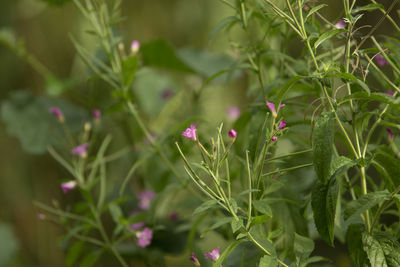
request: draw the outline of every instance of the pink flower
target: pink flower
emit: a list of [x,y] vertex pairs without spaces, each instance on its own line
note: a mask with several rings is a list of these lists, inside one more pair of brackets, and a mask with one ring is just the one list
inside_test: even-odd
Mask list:
[[131,44],[131,50],[132,54],[137,54],[138,50],[139,52],[140,47],[140,43],[136,40],[134,40]]
[[170,98],[174,95],[174,93],[170,88],[166,88],[162,91],[161,96],[161,98],[164,100],[166,100]]
[[190,259],[195,265],[196,266],[200,266],[200,264],[197,258],[196,258],[194,253],[192,252]]
[[[145,223],[143,222],[138,222],[136,223],[132,223],[130,226],[131,229],[135,231],[142,229],[145,225]],[[139,213],[139,211],[133,211],[132,213],[131,211],[131,216],[133,216]]]
[[277,110],[275,108],[275,104],[271,102],[266,101],[266,104],[272,113],[273,117],[277,117],[277,113],[279,112],[280,108],[284,107],[286,105],[284,104],[280,104]]
[[231,139],[235,139],[237,136],[237,132],[233,129],[231,129],[228,133],[228,134]]
[[388,64],[387,60],[380,54],[377,54],[374,59],[375,59],[376,62],[378,66],[382,67],[386,65],[387,64]]
[[279,124],[278,129],[281,130],[285,128],[286,126],[286,122],[285,121],[281,121]]
[[73,180],[71,181],[69,181],[61,184],[61,188],[64,193],[65,194],[72,190],[73,189],[77,186],[77,182]]
[[394,95],[394,92],[392,91],[387,91],[384,93],[392,96]]
[[193,140],[197,140],[196,127],[193,125],[191,125],[190,128],[188,128],[181,134],[185,137]]
[[49,112],[53,115],[58,119],[60,123],[63,123],[65,120],[63,113],[58,107],[50,107]]
[[277,137],[274,136],[270,139],[274,142],[277,140]]
[[394,137],[394,135],[391,129],[390,128],[386,128],[386,130],[388,134],[389,140],[392,141],[393,141]]
[[37,219],[41,221],[45,220],[46,219],[46,215],[42,213],[38,213],[37,215]]
[[137,245],[143,248],[144,248],[150,245],[153,237],[153,231],[147,227],[142,230],[142,231],[137,233],[137,239],[138,237],[137,244]]
[[81,156],[79,157],[85,158],[87,155],[87,151],[89,144],[87,143],[83,143],[85,144],[82,144],[76,147],[71,150],[71,154]]
[[241,113],[240,109],[236,106],[234,106],[230,107],[227,111],[228,117],[233,120],[235,120],[239,118],[241,114]]
[[153,191],[147,190],[143,190],[145,191],[142,191],[138,194],[139,202],[138,206],[143,210],[147,210],[150,208],[151,202],[155,196],[155,194]]
[[101,111],[98,109],[93,109],[92,112],[93,120],[94,118],[95,122],[99,122],[101,118]]
[[171,221],[175,221],[178,220],[179,216],[180,215],[176,212],[172,212],[169,214],[169,218]]
[[210,259],[214,261],[214,262],[217,261],[220,256],[219,250],[220,250],[219,246],[218,248],[214,249],[210,252],[206,253],[205,256],[206,259]]
[[345,24],[344,20],[340,19],[335,25],[336,28],[339,29],[345,29],[346,27],[346,22]]

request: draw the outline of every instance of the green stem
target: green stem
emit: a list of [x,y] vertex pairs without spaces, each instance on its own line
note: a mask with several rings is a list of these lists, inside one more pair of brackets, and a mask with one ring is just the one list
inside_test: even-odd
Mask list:
[[[360,167],[361,173],[361,181],[362,191],[362,195],[366,195],[367,193],[367,187],[366,178],[365,167],[363,166]],[[365,212],[365,220],[367,231],[370,232],[371,227],[370,225],[369,212],[367,209]]]
[[308,149],[306,150],[301,151],[290,153],[291,154],[287,154],[280,156],[275,157],[267,159],[266,160],[266,161],[270,161],[277,160],[282,158],[289,157],[297,155],[306,153],[314,151],[312,149]]
[[313,163],[307,163],[309,164],[305,164],[292,167],[284,169],[278,170],[277,170],[263,174],[262,177],[272,175],[272,174],[284,172],[291,171],[298,169],[304,168],[308,167],[313,166]]

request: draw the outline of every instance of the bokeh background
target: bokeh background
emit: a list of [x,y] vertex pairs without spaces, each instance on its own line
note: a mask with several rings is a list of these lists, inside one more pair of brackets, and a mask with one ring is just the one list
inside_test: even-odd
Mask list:
[[[59,243],[59,237],[65,232],[62,228],[49,223],[38,221],[37,214],[33,201],[41,201],[47,203],[55,200],[60,202],[66,201],[59,186],[59,178],[63,171],[59,165],[46,153],[28,153],[3,122],[0,123],[0,266],[65,266],[65,253]],[[76,53],[70,38],[70,33],[83,41],[86,47],[95,46],[84,32],[88,27],[87,23],[71,2],[60,6],[50,6],[43,0],[1,0],[0,9],[0,30],[3,37],[12,33],[26,48],[39,61],[57,78],[64,81],[70,81],[71,92],[64,93],[73,103],[88,110],[96,106],[91,96],[101,103],[101,90],[82,88],[75,79],[80,77],[82,63]],[[127,45],[134,39],[145,42],[161,38],[167,40],[177,48],[203,49],[215,53],[230,54],[230,39],[241,39],[241,32],[233,30],[228,34],[218,34],[211,42],[208,37],[219,20],[231,14],[229,8],[215,0],[124,0],[122,9],[125,19],[120,26]],[[49,90],[58,95],[59,85],[48,80],[36,69],[24,59],[2,42],[0,46],[0,101],[6,101],[14,92],[27,90],[35,94],[43,94]],[[218,122],[228,105],[246,106],[245,83],[238,83],[230,88],[221,86],[219,90],[210,90],[206,101],[212,118]],[[338,246],[334,251],[320,242],[318,254],[334,259],[336,266],[350,266],[345,247]],[[341,9],[341,0],[325,1],[330,6],[322,12],[333,22],[338,21],[337,10]],[[380,18],[377,12],[363,18],[363,23],[373,24]],[[390,33],[390,27],[385,23],[378,29],[379,33]],[[388,0],[379,2],[387,6],[392,1]],[[396,9],[391,16],[398,19]],[[359,1],[360,5],[369,1]],[[293,52],[298,48],[294,45]],[[155,93],[150,91],[143,94]],[[149,109],[151,114],[151,103]]]

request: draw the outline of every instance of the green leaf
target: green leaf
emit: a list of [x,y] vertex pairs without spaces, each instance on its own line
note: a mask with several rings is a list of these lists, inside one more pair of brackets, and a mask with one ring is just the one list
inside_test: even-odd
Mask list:
[[340,78],[345,80],[354,82],[362,87],[368,94],[368,96],[371,92],[370,89],[367,84],[362,81],[353,75],[349,73],[334,73],[336,74],[332,74],[325,76],[328,77],[333,77]]
[[217,261],[213,263],[213,267],[218,267],[222,266],[222,264],[228,256],[229,256],[236,246],[237,246],[241,243],[247,240],[237,240],[229,245],[220,256]]
[[161,39],[155,40],[141,45],[140,52],[144,65],[156,67],[185,72],[193,72],[191,68],[187,65],[180,59],[178,57],[173,46],[166,41]]
[[81,130],[82,122],[88,117],[84,110],[69,103],[64,100],[43,96],[34,96],[30,91],[16,91],[6,100],[1,103],[1,118],[6,126],[8,134],[17,137],[25,151],[34,154],[44,154],[47,150],[48,146],[59,145],[64,144],[62,138],[57,138],[57,135],[63,137],[62,127],[55,117],[50,114],[49,108],[56,105],[64,113],[66,126],[73,134]]
[[285,83],[285,85],[281,88],[280,88],[276,98],[276,106],[279,106],[282,102],[283,99],[285,95],[297,81],[298,81],[305,78],[304,76],[295,76]]
[[215,27],[210,34],[209,40],[212,40],[218,32],[225,28],[225,27],[229,25],[233,25],[233,24],[241,21],[236,17],[234,16],[230,16],[221,20]]
[[359,198],[348,203],[347,207],[344,212],[344,219],[347,220],[354,218],[354,217],[359,215],[382,202],[382,201],[389,200],[391,197],[390,193],[386,190],[385,191],[381,191],[373,192],[363,195]]
[[251,222],[250,227],[257,225],[263,224],[264,223],[271,219],[271,216],[266,214],[264,215],[256,216],[251,218]]
[[353,99],[371,101],[376,101],[392,105],[393,106],[398,107],[400,101],[399,99],[393,98],[393,96],[387,94],[381,93],[372,93],[370,94],[366,92],[357,92],[340,99],[338,99],[338,104],[343,103],[348,101],[349,100]]
[[349,168],[354,166],[358,163],[357,162],[348,158],[343,156],[339,156],[339,157],[334,158],[331,163],[330,171],[329,173],[330,177],[339,177],[345,173]]
[[239,220],[232,220],[231,224],[232,232],[234,233],[240,229],[242,226],[243,228],[243,220],[241,219]]
[[328,5],[326,4],[320,4],[320,5],[313,7],[308,13],[306,17],[306,19],[319,10],[324,7]]
[[118,205],[114,203],[111,203],[108,205],[109,211],[115,223],[118,224],[121,222],[121,217],[122,219],[123,215],[121,208]]
[[272,212],[271,208],[268,203],[269,203],[268,200],[256,200],[252,202],[255,209],[263,214],[270,215],[268,216],[272,217]]
[[388,266],[384,252],[379,241],[374,238],[373,236],[366,232],[362,232],[362,240],[364,251],[366,252],[372,267],[388,267]]
[[84,257],[80,263],[79,267],[92,267],[97,262],[104,251],[103,250],[100,250],[96,251],[89,253]]
[[305,262],[315,248],[314,241],[311,239],[307,237],[302,236],[295,233],[294,244],[294,251],[299,264],[300,263]]
[[385,182],[387,188],[392,192],[396,187],[400,185],[400,164],[399,160],[395,158],[392,154],[390,154],[385,151],[379,149],[374,155],[374,159],[373,159],[372,163],[377,170],[378,170],[382,177]]
[[250,229],[250,233],[256,242],[272,255],[273,257],[277,257],[277,254],[275,249],[271,241],[261,233],[261,228],[257,226],[255,226]]
[[216,200],[209,200],[203,203],[198,207],[194,210],[193,215],[200,213],[209,209],[212,208],[216,207],[218,205],[218,201]]
[[261,258],[259,263],[259,267],[278,267],[278,263],[277,259],[271,256],[267,255],[266,255]]
[[332,157],[333,153],[334,131],[334,114],[331,112],[323,112],[316,122],[313,129],[312,139],[313,157],[313,162],[315,170],[319,179],[322,183],[326,183],[329,177],[330,170]]
[[314,220],[318,231],[321,236],[329,245],[333,246],[334,240],[334,227],[336,211],[336,207],[338,195],[338,187],[335,177],[331,178],[327,184],[324,184],[319,181],[317,181],[313,188],[311,198],[311,203],[314,216]]
[[377,9],[379,9],[384,10],[384,6],[381,4],[379,4],[375,3],[377,4],[371,3],[373,4],[364,5],[366,6],[357,7],[352,10],[352,14],[353,14],[363,11],[369,11],[367,12],[373,11]]
[[66,258],[66,266],[70,267],[71,266],[77,261],[78,257],[82,254],[84,247],[84,242],[82,241],[78,241],[72,246],[68,249],[68,252]]
[[351,224],[348,228],[346,235],[346,241],[348,249],[350,253],[350,255],[356,267],[364,267],[366,263],[367,259],[367,255],[363,249],[362,237],[362,233],[366,230],[365,229],[364,225],[360,224]]
[[122,66],[122,70],[124,85],[126,86],[130,86],[133,81],[137,70],[138,60],[137,56],[132,56],[125,59],[123,59]]
[[319,45],[320,45],[327,40],[340,33],[344,32],[346,30],[340,29],[332,29],[322,34],[317,40],[314,45],[314,48],[317,49]]

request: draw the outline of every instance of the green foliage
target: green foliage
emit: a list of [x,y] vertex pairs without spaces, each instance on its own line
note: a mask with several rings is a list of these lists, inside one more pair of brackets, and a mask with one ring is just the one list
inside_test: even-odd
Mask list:
[[363,248],[362,234],[365,230],[365,229],[364,225],[360,224],[351,224],[348,228],[346,235],[346,240],[348,249],[350,253],[350,255],[356,267],[361,267],[365,266],[367,260],[367,256]]
[[344,212],[344,218],[345,220],[349,220],[361,214],[365,211],[370,209],[375,206],[386,200],[388,200],[391,198],[390,193],[386,190],[384,191],[378,191],[369,193],[364,195],[357,199],[350,202],[347,206]]
[[333,152],[334,130],[334,114],[331,112],[324,112],[317,120],[313,128],[312,142],[313,152],[313,161],[315,170],[320,181],[325,184],[327,183],[329,177],[329,173],[332,159]]
[[11,225],[4,223],[0,223],[0,237],[2,241],[0,243],[0,266],[6,266],[15,254],[17,251],[19,247],[17,240],[17,239],[11,226]]

